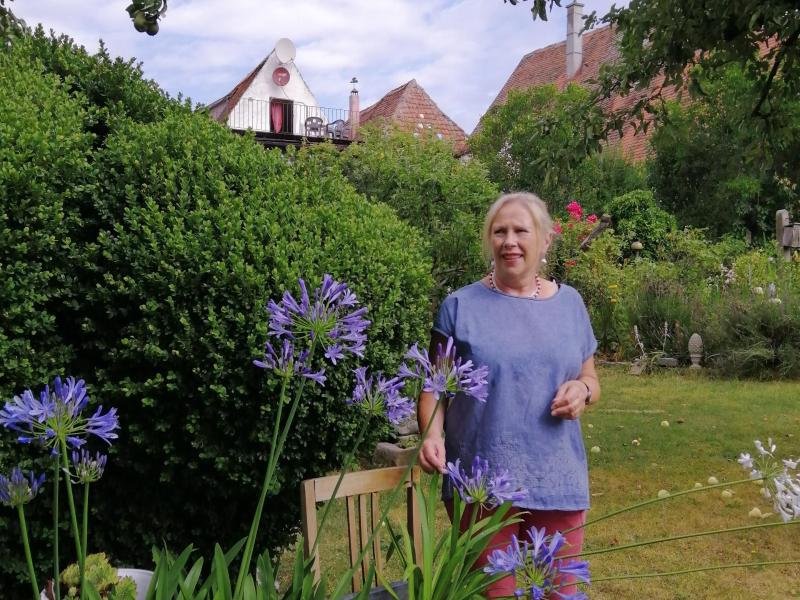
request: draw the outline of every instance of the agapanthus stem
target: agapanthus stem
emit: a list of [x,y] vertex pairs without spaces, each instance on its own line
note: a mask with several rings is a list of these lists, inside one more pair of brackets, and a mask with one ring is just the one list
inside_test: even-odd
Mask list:
[[39,600],[40,594],[38,585],[36,579],[30,547],[28,534],[23,506],[21,504],[17,507],[21,534],[30,581],[32,586],[33,596],[33,600]]
[[750,483],[755,480],[748,478],[731,482],[727,482],[694,488],[673,493],[667,496],[654,498],[635,504],[624,507],[593,519],[588,520],[581,525],[561,531],[562,534],[566,534],[578,529],[584,528],[615,516],[647,506],[652,504],[670,500],[682,496],[705,491],[721,487],[729,487],[745,483]]
[[[395,503],[399,494],[405,487],[405,483],[414,466],[416,465],[421,448],[421,443],[417,445],[411,456],[401,479],[392,491],[385,506],[382,511],[377,522],[380,526],[386,519],[390,510]],[[370,550],[374,536],[378,533],[374,528],[364,543],[361,551],[351,567],[339,580],[330,598],[340,598],[356,570],[361,564],[366,553]],[[424,440],[434,420],[437,411],[444,400],[439,400],[435,405],[424,430],[420,435],[420,440]]]
[[660,543],[719,534],[745,531],[754,529],[792,525],[799,525],[800,521],[794,521],[784,522],[780,521],[722,529],[690,533],[638,542],[625,545],[591,550],[573,554],[558,557],[563,560],[580,557],[582,558],[593,555],[603,554],[630,549],[643,546],[654,545]]
[[351,462],[365,436],[367,428],[369,424],[369,419],[367,419],[360,429],[352,450],[345,456],[344,463],[341,472],[338,477],[331,496],[331,500],[325,504],[317,529],[315,542],[311,550],[309,558],[315,554],[321,535],[325,523],[331,507],[345,475],[347,472],[347,467]]
[[680,575],[717,570],[766,566],[796,564],[800,564],[800,560],[789,560],[785,561],[766,561],[747,563],[739,563],[701,567],[674,571],[610,576],[604,577],[592,577],[592,585],[606,581],[612,581],[628,579],[639,579]]
[[67,493],[68,504],[70,513],[70,518],[71,526],[81,573],[83,573],[84,567],[83,555],[76,511],[70,475],[68,456],[66,442],[62,439],[60,443],[61,452],[60,453],[62,459],[65,476],[65,486]]
[[53,466],[54,474],[53,479],[54,483],[53,492],[53,583],[55,600],[60,600],[60,587],[59,578],[60,574],[59,557],[59,508],[60,466],[57,456],[53,461]]
[[[240,600],[243,593],[244,580],[248,572],[254,549],[255,542],[263,511],[263,507],[270,488],[279,457],[291,426],[305,386],[306,378],[301,378],[300,384],[291,405],[290,410],[282,429],[280,419],[282,406],[285,401],[288,378],[284,377],[282,385],[279,410],[273,431],[273,443],[271,447],[266,471],[259,499],[246,543],[234,592],[234,600]],[[312,338],[307,359],[309,365],[312,361],[317,340]],[[276,433],[280,430],[280,434]]]
[[84,485],[82,524],[82,542],[81,547],[83,552],[82,559],[82,563],[84,566],[81,570],[80,595],[81,600],[85,599],[85,591],[86,583],[85,578],[85,565],[88,543],[88,524],[89,502],[89,489],[90,485],[87,481]]

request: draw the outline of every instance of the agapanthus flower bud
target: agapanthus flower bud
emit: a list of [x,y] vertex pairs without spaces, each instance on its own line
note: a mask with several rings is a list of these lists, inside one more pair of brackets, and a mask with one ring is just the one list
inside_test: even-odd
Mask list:
[[19,467],[14,467],[9,477],[0,474],[0,503],[12,507],[17,507],[25,504],[31,501],[38,493],[45,479],[45,474],[43,473],[37,478],[31,470],[27,478]]
[[406,358],[412,361],[412,365],[401,365],[400,375],[409,378],[422,378],[423,382],[422,389],[426,392],[432,393],[437,400],[442,396],[452,397],[459,393],[463,393],[471,396],[480,401],[485,401],[488,394],[488,366],[475,367],[471,360],[462,363],[461,358],[456,356],[456,348],[453,338],[449,337],[444,348],[439,343],[436,359],[431,361],[426,351],[419,348],[417,344],[413,345],[406,354]]
[[296,373],[323,386],[326,380],[324,368],[314,372],[308,364],[308,350],[297,353],[294,345],[289,339],[284,339],[279,354],[269,340],[265,345],[265,352],[263,360],[253,360],[253,364],[259,368],[270,369],[274,371],[280,376],[289,378]]
[[402,395],[401,391],[404,385],[403,380],[399,377],[387,379],[379,372],[375,375],[367,377],[366,372],[366,367],[361,367],[354,370],[356,378],[356,383],[352,397],[348,400],[348,404],[357,405],[368,414],[372,416],[385,416],[392,425],[397,425],[404,419],[414,413],[414,402],[409,398]]
[[472,462],[471,474],[467,474],[461,466],[460,459],[456,459],[455,463],[448,462],[446,466],[447,473],[450,477],[454,487],[464,501],[469,504],[475,503],[485,508],[494,508],[506,502],[514,502],[524,500],[527,496],[527,492],[518,487],[507,470],[490,469],[488,461],[476,456]]
[[71,460],[76,483],[84,484],[97,482],[103,475],[107,460],[107,456],[98,452],[94,456],[83,448],[79,451],[73,451],[71,454]]

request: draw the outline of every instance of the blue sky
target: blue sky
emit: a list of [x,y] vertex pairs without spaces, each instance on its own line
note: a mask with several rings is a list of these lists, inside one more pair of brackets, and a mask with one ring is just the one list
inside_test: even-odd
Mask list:
[[[532,21],[529,1],[514,5],[492,0],[171,0],[157,37],[135,32],[125,10],[127,0],[15,0],[9,6],[31,26],[41,22],[45,28],[67,34],[93,52],[102,38],[112,55],[142,60],[144,73],[173,95],[181,92],[196,102],[208,103],[225,94],[270,52],[280,37],[292,38],[297,48],[295,63],[322,106],[347,109],[351,77],[358,77],[362,109],[396,87],[415,77],[439,106],[469,134],[524,54],[566,38],[566,8],[555,8],[548,22]],[[584,0],[584,14],[594,10],[603,15],[612,4],[612,0]]]

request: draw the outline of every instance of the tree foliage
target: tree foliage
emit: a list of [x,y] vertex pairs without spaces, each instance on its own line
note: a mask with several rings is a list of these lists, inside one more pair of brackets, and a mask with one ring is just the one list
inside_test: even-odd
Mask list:
[[392,207],[400,218],[420,231],[427,241],[432,260],[435,285],[433,305],[447,293],[481,277],[486,267],[480,246],[480,232],[484,214],[498,194],[497,187],[489,181],[485,167],[477,160],[463,162],[454,157],[451,144],[431,136],[420,137],[392,128],[368,126],[360,129],[360,143],[351,145],[341,154],[328,146],[313,146],[300,151],[298,168],[308,168],[315,173],[322,174],[339,170],[357,190],[368,197]]
[[749,72],[733,64],[723,69],[711,70],[696,68],[695,76],[705,93],[687,106],[675,103],[669,105],[662,125],[657,128],[651,139],[653,154],[649,168],[649,178],[659,203],[677,216],[680,224],[707,228],[714,236],[746,230],[755,236],[772,236],[775,210],[786,207],[798,215],[799,204],[797,172],[800,167],[800,141],[797,136],[800,125],[800,100],[783,98],[773,103],[771,118],[767,120],[751,117],[752,104],[760,93],[759,82],[752,79]]
[[[564,188],[572,171],[591,153],[600,149],[603,116],[599,109],[593,106],[589,90],[571,83],[562,92],[551,84],[518,91],[512,89],[505,104],[493,107],[483,118],[480,130],[470,138],[470,146],[476,157],[488,166],[490,177],[504,190],[522,189],[535,191],[545,199],[552,198],[554,191]],[[552,203],[551,209],[561,204],[560,199]]]
[[[800,79],[796,76],[800,67],[800,9],[794,0],[771,0],[767,2],[754,2],[750,0],[714,0],[702,2],[691,0],[631,0],[627,7],[614,7],[604,16],[590,15],[586,23],[587,28],[598,22],[612,25],[619,31],[618,46],[621,59],[614,65],[609,65],[601,76],[602,91],[606,95],[647,89],[663,73],[663,84],[681,87],[687,82],[686,69],[694,65],[701,65],[707,69],[734,63],[742,67],[754,82],[757,92],[751,99],[750,114],[768,118],[781,100],[795,98],[800,92]],[[642,116],[653,110],[659,98],[658,90],[655,95],[646,95],[632,108],[636,115]],[[689,79],[692,91],[702,93],[695,80]]]

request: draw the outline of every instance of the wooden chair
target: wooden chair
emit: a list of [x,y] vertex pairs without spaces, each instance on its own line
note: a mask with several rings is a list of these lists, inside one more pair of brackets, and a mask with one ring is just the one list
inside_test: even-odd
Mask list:
[[[380,493],[390,491],[403,480],[406,467],[391,467],[350,473],[346,474],[334,498],[333,491],[339,475],[334,475],[306,480],[301,484],[301,499],[302,525],[306,554],[309,555],[315,543],[317,532],[317,522],[316,503],[329,501],[335,498],[344,498],[346,503],[349,555],[349,566],[354,566],[373,529],[377,528],[378,532],[373,538],[371,551],[365,554],[360,566],[354,573],[352,581],[352,592],[358,592],[364,586],[369,569],[370,557],[378,570],[382,567],[383,561],[381,549],[379,520],[381,509],[379,501]],[[407,511],[407,524],[417,555],[421,557],[420,515],[412,483],[419,483],[420,473],[418,467],[414,467],[405,479]],[[321,573],[318,554],[315,553],[313,569],[315,574],[315,580],[319,581]],[[331,524],[327,521],[326,530]]]

